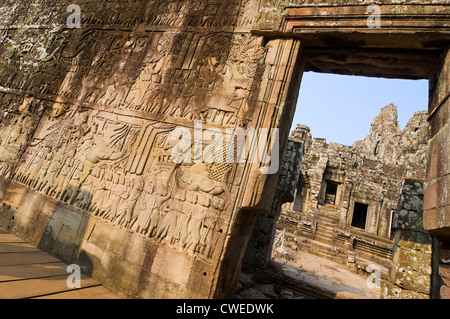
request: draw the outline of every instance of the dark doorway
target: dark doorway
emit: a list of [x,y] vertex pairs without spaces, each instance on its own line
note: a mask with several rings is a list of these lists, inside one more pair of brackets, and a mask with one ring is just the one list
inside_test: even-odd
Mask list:
[[329,181],[327,181],[326,188],[325,197],[324,202],[328,204],[334,205],[336,204],[336,200],[338,185],[337,183]]
[[352,222],[351,226],[363,229],[365,229],[366,221],[367,217],[368,205],[363,203],[355,202],[353,212]]

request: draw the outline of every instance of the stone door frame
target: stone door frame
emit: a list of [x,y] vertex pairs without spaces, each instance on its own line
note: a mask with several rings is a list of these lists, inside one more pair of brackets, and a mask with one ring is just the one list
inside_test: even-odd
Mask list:
[[[367,4],[346,6],[324,5],[285,8],[279,29],[275,29],[264,21],[254,27],[251,31],[254,35],[263,37],[266,43],[266,72],[261,83],[257,109],[264,113],[256,127],[278,128],[280,133],[280,154],[285,149],[297,103],[303,71],[313,71],[327,73],[409,79],[426,79],[430,80],[429,104],[430,142],[443,126],[448,128],[449,90],[448,72],[450,39],[450,6],[433,4],[429,5],[410,4],[406,5],[379,5],[380,13],[380,28],[369,27],[368,21],[370,14]],[[248,170],[247,189],[244,194],[241,209],[236,220],[239,228],[239,215],[248,215],[252,212],[263,213],[270,209],[277,176],[259,176],[257,164]],[[226,277],[235,283],[243,261],[239,260],[233,274]],[[240,243],[234,242],[231,236],[229,250],[235,253]],[[435,152],[429,152],[428,161],[436,161],[435,156],[445,156]],[[427,226],[425,221],[426,229],[440,228],[437,224]],[[428,173],[428,180],[439,178]],[[435,194],[436,189],[430,189],[428,194]],[[425,202],[425,216],[427,213],[427,206]],[[222,275],[233,269],[228,268]],[[442,163],[449,159],[441,158]],[[440,214],[434,209],[433,214]]]

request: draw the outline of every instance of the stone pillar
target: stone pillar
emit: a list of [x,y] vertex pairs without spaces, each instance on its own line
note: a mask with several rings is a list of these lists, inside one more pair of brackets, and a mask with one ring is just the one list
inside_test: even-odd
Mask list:
[[[266,39],[251,32],[258,17],[259,1],[222,0],[218,1],[123,1],[103,2],[100,11],[97,1],[80,1],[83,28],[73,29],[66,27],[67,1],[50,0],[36,7],[36,0],[24,0],[20,4],[2,3],[2,25],[9,39],[0,53],[0,94],[2,119],[0,125],[0,204],[14,209],[14,222],[9,230],[67,262],[79,264],[84,272],[126,297],[153,298],[220,298],[233,296],[248,241],[257,215],[270,211],[278,175],[278,156],[286,147],[302,74],[303,60],[299,58],[301,46],[298,39]],[[232,134],[253,129],[258,133],[258,150],[265,149],[264,157],[252,161],[247,149],[237,161],[237,147],[225,138]],[[11,223],[10,209],[0,209],[0,226]]]
[[432,258],[432,238],[428,232],[423,228],[423,184],[412,180],[405,180],[396,213],[394,214],[393,227],[395,230],[395,240],[393,258],[393,264],[389,270],[389,279],[382,282],[381,299],[429,299],[431,294]]
[[442,286],[440,289],[440,298],[450,298],[450,196],[448,195],[450,191],[450,163],[449,159],[450,141],[450,102],[449,98],[450,92],[450,54],[448,50],[443,53],[439,64],[436,69],[434,74],[430,80],[430,93],[429,116],[428,120],[430,125],[428,148],[428,154],[427,181],[425,190],[424,207],[424,226],[439,243],[439,251],[438,255],[439,271],[442,281]]
[[[274,144],[271,153],[271,158],[277,151],[281,162],[288,142],[289,133],[297,101],[304,65],[301,42],[293,39],[275,39],[268,42],[265,47],[267,52],[264,63],[264,73],[258,86],[258,95],[257,100],[250,103],[256,107],[249,112],[255,119],[254,127],[261,128],[269,128],[269,136],[276,129],[279,137],[278,149]],[[259,163],[247,163],[240,179],[241,191],[233,223],[230,227],[229,238],[222,259],[217,281],[219,286],[213,297],[218,298],[228,297],[234,294],[243,263],[247,245],[250,239],[257,216],[265,214],[271,210],[280,172],[267,174],[262,173],[267,165]]]
[[247,248],[246,254],[244,258],[244,270],[254,273],[261,269],[265,269],[271,258],[271,254],[277,226],[277,221],[281,212],[281,208],[283,203],[294,201],[294,195],[300,173],[301,166],[305,148],[305,143],[291,140],[288,143],[285,155],[280,167],[280,171],[279,180],[273,201],[271,211],[266,214],[257,217]]

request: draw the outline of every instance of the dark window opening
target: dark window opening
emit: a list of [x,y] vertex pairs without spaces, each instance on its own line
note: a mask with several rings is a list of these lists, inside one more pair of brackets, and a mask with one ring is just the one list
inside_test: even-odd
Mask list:
[[368,205],[363,203],[355,202],[353,211],[353,215],[352,222],[351,226],[363,229],[365,229],[366,221],[367,217]]
[[379,149],[378,150],[379,146],[380,141],[379,140],[376,144],[375,148],[374,149],[374,156],[378,155]]
[[325,203],[335,205],[336,203],[336,194],[337,196],[338,183],[327,181],[327,182],[324,201]]
[[389,237],[392,241],[394,239],[395,235],[395,231],[396,227],[397,227],[395,218],[396,214],[395,210],[392,210],[390,216],[390,230]]

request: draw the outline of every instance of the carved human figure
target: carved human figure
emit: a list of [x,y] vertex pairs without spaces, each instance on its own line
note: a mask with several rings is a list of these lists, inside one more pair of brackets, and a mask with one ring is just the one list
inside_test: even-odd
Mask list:
[[14,145],[19,148],[25,145],[28,139],[28,136],[34,128],[35,123],[31,116],[27,113],[20,117],[18,121],[13,127],[11,133],[7,142],[8,145]]
[[176,212],[172,208],[169,200],[172,195],[172,190],[167,186],[165,186],[160,183],[157,184],[158,203],[157,203],[160,214],[158,228],[156,234],[156,238],[161,240],[165,238],[169,234],[169,230],[173,228],[176,224],[177,216]]
[[211,257],[213,247],[214,243],[213,244],[214,231],[215,225],[217,221],[217,217],[215,216],[206,215],[203,221],[203,227],[201,228],[200,235],[199,245],[198,250],[199,248],[199,253],[206,255],[207,257]]
[[179,231],[179,243],[182,248],[185,248],[188,244],[188,240],[190,239],[189,226],[192,216],[194,213],[197,202],[198,196],[196,192],[188,191],[186,195],[186,200],[183,205],[183,211],[182,222],[178,225]]
[[98,212],[98,216],[102,217],[106,220],[108,218],[104,216],[109,212],[111,205],[111,200],[113,196],[113,191],[114,185],[113,178],[113,174],[111,171],[107,170],[105,173],[104,178],[104,190],[100,196],[100,199],[94,202],[97,206]]
[[55,190],[56,179],[59,172],[61,168],[61,154],[57,154],[51,163],[48,169],[47,175],[46,176],[46,180],[45,187],[42,191],[47,195],[51,196],[54,194]]
[[90,175],[86,180],[81,187],[78,192],[78,194],[75,200],[75,206],[83,210],[88,210],[90,206],[92,197],[91,188],[91,187],[93,183],[93,175]]
[[25,171],[28,172],[27,176],[28,176],[24,182],[27,186],[32,187],[34,187],[40,168],[43,164],[43,162],[45,159],[47,155],[45,149],[40,148],[33,152],[33,153],[26,166],[25,167]]
[[106,189],[106,172],[103,170],[99,170],[97,181],[97,182],[93,191],[92,203],[90,211],[95,215],[93,216],[95,216],[103,214],[103,212],[101,212],[101,208],[103,205],[103,201],[105,197]]
[[159,41],[155,49],[150,50],[148,54],[147,52],[146,64],[136,81],[131,88],[125,103],[128,108],[135,109],[140,109],[143,102],[144,97],[149,89],[152,87],[152,84],[161,82],[161,73],[166,62],[165,54],[163,51],[163,41]]
[[122,176],[115,174],[113,176],[113,182],[111,186],[110,193],[110,200],[108,204],[110,206],[106,210],[104,217],[104,219],[109,220],[112,222],[116,221],[118,209],[121,201],[122,197],[126,191],[125,178]]
[[80,149],[84,150],[81,158],[83,169],[81,173],[80,182],[79,180],[80,185],[85,181],[87,177],[91,172],[95,165],[103,161],[112,161],[116,160],[120,158],[124,155],[123,151],[118,152],[101,136],[96,134],[97,132],[97,125],[93,125],[92,129],[92,133],[84,140],[82,144],[86,144],[86,146],[81,146]]
[[203,225],[203,223],[206,213],[197,213],[193,216],[192,216],[189,222],[187,230],[188,234],[187,240],[186,241],[186,245],[184,248],[189,250],[194,253],[199,251],[199,246],[201,238],[201,232]]
[[134,224],[138,218],[138,214],[136,214],[135,209],[137,203],[140,197],[144,187],[144,183],[142,179],[138,179],[131,181],[132,185],[127,193],[128,198],[126,200],[123,209],[118,212],[118,218],[116,222],[120,225],[123,225],[128,228],[132,228]]
[[38,174],[35,181],[33,185],[33,188],[38,189],[36,190],[40,191],[46,186],[47,182],[45,178],[49,169],[50,166],[53,160],[53,155],[51,151],[49,150],[38,172]]
[[60,199],[70,205],[75,203],[79,194],[80,189],[79,184],[81,169],[79,165],[79,162],[75,162],[75,159],[70,159],[70,163],[68,167],[68,174],[66,175],[64,184],[65,186]]
[[136,225],[136,232],[142,234],[147,235],[150,237],[154,237],[156,234],[156,230],[159,223],[159,210],[157,198],[156,187],[150,180],[144,182],[144,187],[140,201],[140,211]]
[[67,185],[69,177],[68,176],[72,167],[71,166],[71,159],[70,157],[66,157],[63,161],[61,169],[58,176],[57,177],[55,183],[57,185],[55,188],[55,195],[58,199],[62,194],[66,185]]
[[128,94],[130,85],[129,80],[130,75],[134,75],[141,65],[143,56],[148,43],[148,36],[143,28],[138,27],[138,29],[132,32],[127,39],[123,47],[121,55],[121,60],[114,67],[116,71],[114,79],[110,79],[104,95],[98,102],[108,105],[116,105],[118,106],[123,105]]
[[25,148],[35,127],[35,122],[31,115],[29,114],[27,109],[25,108],[24,112],[17,121],[11,128],[8,137],[3,136],[2,141],[2,145],[0,145],[0,162],[3,169],[1,173],[8,178],[11,173],[11,170],[13,163]]

